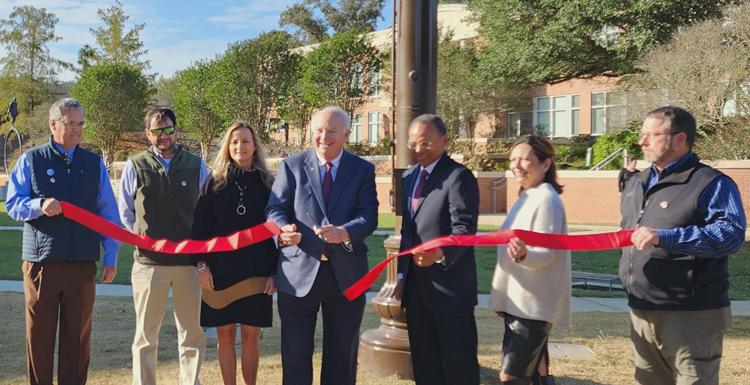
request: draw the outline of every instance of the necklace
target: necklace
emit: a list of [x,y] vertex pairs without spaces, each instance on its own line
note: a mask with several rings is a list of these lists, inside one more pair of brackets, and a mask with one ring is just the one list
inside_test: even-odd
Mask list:
[[244,188],[240,186],[238,182],[235,179],[234,183],[236,186],[239,192],[239,201],[236,210],[237,214],[241,216],[245,215],[247,210],[243,202],[244,193],[248,186],[245,186]]

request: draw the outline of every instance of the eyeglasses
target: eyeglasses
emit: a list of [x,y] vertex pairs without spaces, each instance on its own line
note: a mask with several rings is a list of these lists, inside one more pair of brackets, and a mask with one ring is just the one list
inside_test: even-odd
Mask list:
[[673,136],[679,133],[670,133],[672,132],[666,133],[662,133],[644,132],[640,132],[639,135],[639,139],[641,140],[646,139],[650,140],[654,138],[660,136],[664,136],[666,135]]
[[421,149],[425,149],[429,150],[433,147],[433,143],[428,141],[423,141],[418,143],[412,142],[407,142],[407,148],[411,150],[415,150],[418,145]]
[[175,132],[175,127],[173,126],[167,126],[167,127],[152,129],[148,130],[154,135],[157,136],[161,136],[162,134],[171,135]]
[[83,121],[75,122],[77,121],[70,121],[63,119],[57,120],[62,123],[66,128],[70,127],[71,128],[85,128],[85,122]]

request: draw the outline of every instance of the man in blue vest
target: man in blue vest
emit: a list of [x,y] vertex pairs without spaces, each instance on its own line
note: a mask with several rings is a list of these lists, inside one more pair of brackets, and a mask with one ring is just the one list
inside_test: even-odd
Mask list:
[[23,261],[22,268],[24,283],[28,376],[31,385],[51,385],[53,380],[54,348],[59,319],[58,384],[86,384],[90,355],[90,340],[95,289],[96,262],[100,256],[100,243],[104,249],[101,283],[111,283],[116,274],[118,243],[63,217],[60,201],[68,201],[119,225],[117,207],[106,169],[99,156],[79,146],[85,124],[82,105],[74,99],[66,98],[54,102],[49,111],[50,142],[33,148],[21,155],[9,178],[6,205],[7,212],[13,219],[24,222],[22,254]]
[[622,228],[636,229],[632,236],[633,246],[622,249],[619,274],[627,293],[631,314],[631,339],[634,347],[635,379],[640,384],[718,384],[723,335],[731,322],[730,300],[728,294],[728,256],[738,250],[744,243],[746,220],[739,192],[734,181],[719,171],[702,163],[691,150],[696,138],[696,121],[690,113],[680,108],[668,106],[649,111],[641,128],[639,144],[651,166],[629,180],[623,193],[621,204]]

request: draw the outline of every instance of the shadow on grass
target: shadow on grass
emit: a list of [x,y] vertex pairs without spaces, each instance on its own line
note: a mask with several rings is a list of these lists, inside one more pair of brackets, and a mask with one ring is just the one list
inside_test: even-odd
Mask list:
[[[499,370],[495,368],[480,366],[480,373],[481,383],[484,385],[502,385],[502,383],[499,379]],[[588,380],[562,376],[555,376],[556,383],[559,385],[603,385],[602,383]]]

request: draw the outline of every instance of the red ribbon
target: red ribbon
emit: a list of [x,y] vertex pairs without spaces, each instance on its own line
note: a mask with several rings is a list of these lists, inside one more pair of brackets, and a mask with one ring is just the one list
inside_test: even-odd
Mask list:
[[281,233],[280,229],[274,222],[266,222],[234,233],[224,237],[217,237],[203,241],[192,240],[188,239],[179,242],[175,242],[164,239],[154,239],[146,235],[140,235],[134,234],[88,211],[68,202],[61,201],[63,216],[76,222],[92,230],[124,243],[132,245],[142,249],[171,254],[197,254],[230,251],[236,250],[268,239]]
[[453,246],[495,246],[507,244],[511,238],[518,237],[530,246],[538,246],[553,249],[560,249],[584,251],[603,250],[632,246],[631,237],[633,230],[623,230],[615,232],[605,233],[576,235],[539,233],[523,230],[509,230],[477,235],[453,235],[440,237],[433,239],[392,256],[379,263],[351,286],[342,293],[351,301],[357,298],[371,287],[385,269],[390,261],[397,257],[440,247]]

